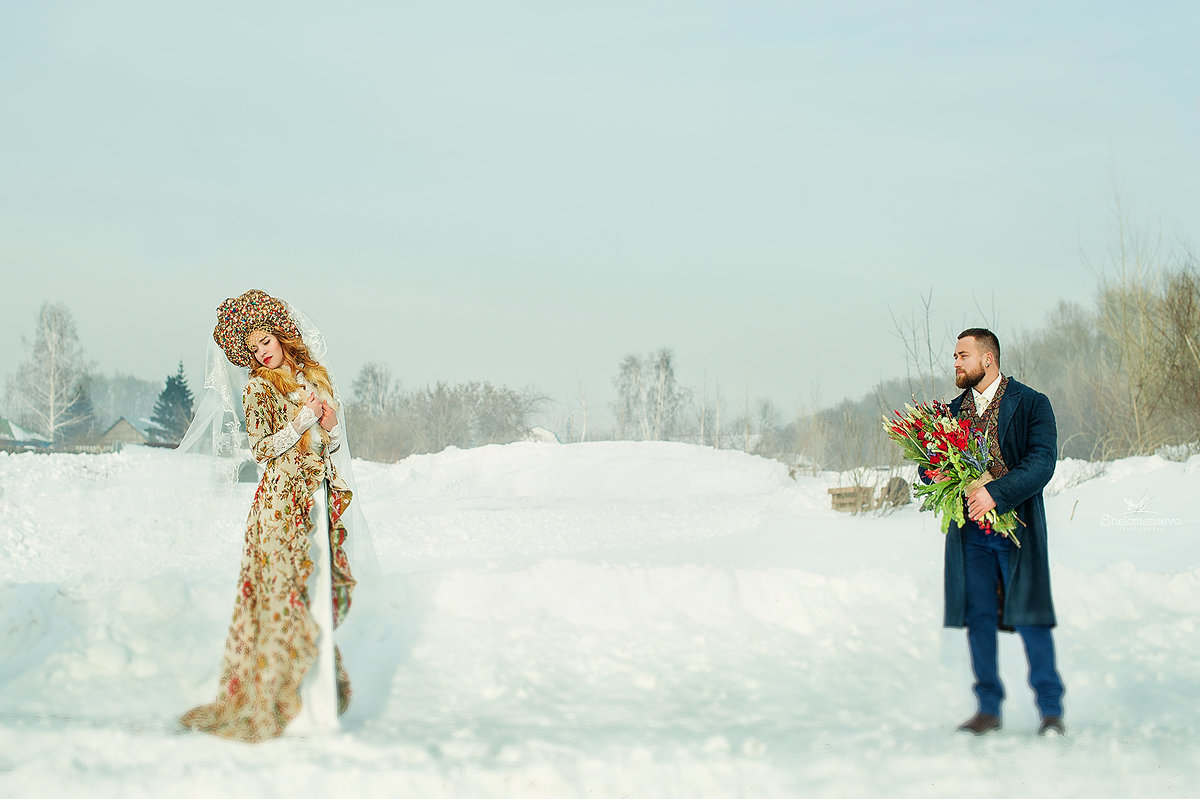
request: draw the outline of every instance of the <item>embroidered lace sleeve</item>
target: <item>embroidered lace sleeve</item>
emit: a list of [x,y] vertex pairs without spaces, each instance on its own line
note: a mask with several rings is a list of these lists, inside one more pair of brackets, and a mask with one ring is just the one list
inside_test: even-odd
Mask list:
[[261,380],[252,380],[247,386],[243,399],[247,423],[247,431],[254,459],[260,463],[283,454],[296,444],[307,429],[317,422],[316,414],[307,406],[303,406],[295,419],[289,422],[280,418],[279,407],[271,396],[274,390]]
[[307,406],[303,406],[294,420],[284,425],[280,431],[261,440],[260,445],[266,458],[282,455],[295,445],[307,429],[317,422],[317,418],[314,412]]

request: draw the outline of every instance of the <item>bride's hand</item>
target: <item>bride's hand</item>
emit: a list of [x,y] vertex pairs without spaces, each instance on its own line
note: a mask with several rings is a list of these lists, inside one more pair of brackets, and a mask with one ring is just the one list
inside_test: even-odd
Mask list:
[[337,425],[337,417],[335,412],[331,406],[325,402],[321,402],[320,417],[319,422],[322,428],[329,432]]
[[309,397],[305,402],[305,406],[309,408],[318,418],[322,417],[324,403],[317,398],[315,394],[310,393]]

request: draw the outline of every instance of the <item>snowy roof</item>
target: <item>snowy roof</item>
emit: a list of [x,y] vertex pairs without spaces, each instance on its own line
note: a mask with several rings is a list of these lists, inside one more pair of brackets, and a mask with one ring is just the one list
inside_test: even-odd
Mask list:
[[151,438],[151,429],[154,425],[150,419],[140,417],[133,419],[126,418],[127,421],[140,433],[148,438]]
[[41,435],[25,429],[19,426],[14,422],[0,417],[0,440],[19,441],[32,441],[47,442],[50,440]]
[[100,436],[100,441],[106,443],[116,441],[123,441],[127,443],[148,443],[149,437],[132,422],[128,418],[121,416]]
[[102,435],[106,435],[123,422],[132,428],[143,437],[149,440],[151,436],[152,421],[145,418],[132,418],[120,416],[108,427]]

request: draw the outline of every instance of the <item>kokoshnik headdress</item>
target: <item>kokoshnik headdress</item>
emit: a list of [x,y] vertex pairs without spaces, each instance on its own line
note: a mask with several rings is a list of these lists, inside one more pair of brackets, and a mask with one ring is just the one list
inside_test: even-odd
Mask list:
[[285,304],[279,300],[258,289],[250,289],[238,297],[225,299],[217,309],[217,323],[213,333],[214,341],[221,347],[229,361],[236,366],[249,368],[253,363],[253,356],[246,343],[247,338],[255,329],[270,332],[290,339],[301,338],[301,332]]

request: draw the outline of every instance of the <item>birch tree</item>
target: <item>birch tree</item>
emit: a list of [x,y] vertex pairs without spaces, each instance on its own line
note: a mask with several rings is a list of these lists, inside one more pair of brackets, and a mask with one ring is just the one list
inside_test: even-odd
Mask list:
[[687,400],[687,391],[677,384],[674,367],[674,355],[672,351],[664,348],[653,355],[654,381],[654,391],[653,400],[654,414],[651,435],[652,440],[667,440],[675,434],[680,414]]
[[645,398],[643,366],[640,358],[629,353],[621,362],[617,376],[614,381],[617,392],[616,411],[619,437],[623,439],[637,438],[640,431],[644,439]]
[[8,384],[9,406],[14,408],[24,425],[55,442],[61,441],[67,432],[87,421],[90,414],[90,402],[85,402],[85,382],[89,370],[72,316],[64,305],[44,303],[39,311],[32,347],[26,343],[29,356]]
[[670,349],[664,348],[643,358],[630,354],[622,360],[614,385],[617,390],[616,413],[620,438],[640,440],[667,440],[675,433],[689,393],[677,384],[674,367],[674,354]]

